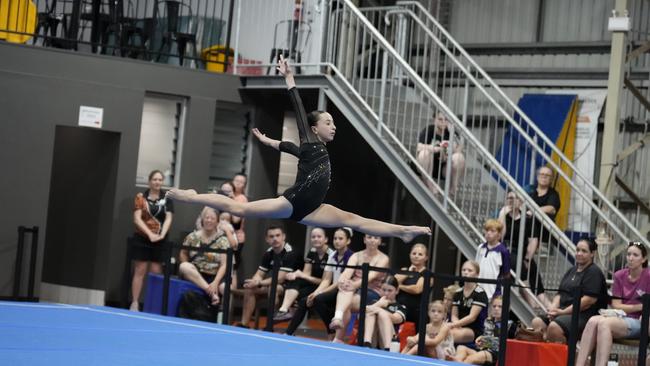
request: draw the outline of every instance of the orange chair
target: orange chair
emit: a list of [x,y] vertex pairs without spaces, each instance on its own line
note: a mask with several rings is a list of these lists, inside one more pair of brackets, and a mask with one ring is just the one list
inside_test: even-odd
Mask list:
[[407,339],[407,337],[417,334],[417,330],[414,322],[405,322],[400,326],[399,330],[398,335],[400,342],[400,351],[404,349],[406,345]]

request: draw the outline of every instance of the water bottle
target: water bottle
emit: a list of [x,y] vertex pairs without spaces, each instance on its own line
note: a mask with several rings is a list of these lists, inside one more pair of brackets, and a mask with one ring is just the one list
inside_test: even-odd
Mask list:
[[618,358],[618,354],[612,353],[614,354],[610,354],[609,359],[607,363],[607,366],[617,366],[619,365]]
[[398,353],[400,352],[400,341],[397,335],[398,334],[394,334],[392,339],[390,343],[389,351],[391,352]]

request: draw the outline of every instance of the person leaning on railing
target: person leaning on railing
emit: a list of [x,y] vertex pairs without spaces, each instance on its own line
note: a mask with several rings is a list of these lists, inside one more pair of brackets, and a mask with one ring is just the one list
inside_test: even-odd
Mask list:
[[606,298],[607,292],[605,278],[602,272],[594,262],[597,248],[597,244],[591,239],[583,238],[576,243],[575,265],[566,272],[560,283],[559,292],[554,298],[545,317],[535,317],[532,322],[533,329],[544,331],[548,342],[566,343],[571,327],[571,321],[575,291],[579,289],[581,294],[579,311],[578,334],[581,334],[589,319],[597,314],[599,310],[607,306]]
[[576,362],[576,366],[586,366],[588,356],[596,349],[595,366],[606,366],[612,346],[613,339],[636,339],[640,338],[641,323],[640,319],[642,310],[641,295],[650,293],[650,270],[648,266],[648,254],[647,249],[642,242],[629,242],[626,254],[627,267],[618,271],[614,275],[614,281],[612,289],[612,308],[618,311],[606,311],[601,315],[590,318],[583,333],[580,345],[580,350]]

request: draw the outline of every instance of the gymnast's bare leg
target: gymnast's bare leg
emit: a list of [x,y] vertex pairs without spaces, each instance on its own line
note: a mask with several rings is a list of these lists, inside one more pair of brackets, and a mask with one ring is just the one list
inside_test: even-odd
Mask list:
[[[301,224],[330,228],[335,227],[348,226],[357,231],[374,236],[391,237],[397,237],[405,242],[409,242],[419,235],[430,235],[432,230],[428,227],[418,226],[403,226],[366,218],[359,215],[344,211],[328,204],[321,204],[317,209],[302,219]],[[272,199],[266,199],[244,203],[236,201],[226,196],[215,194],[198,194],[193,190],[187,190],[171,189],[166,197],[177,201],[209,206],[221,211],[227,211],[234,215],[245,217],[259,217],[277,219],[289,218],[293,210],[291,203],[282,196]]]

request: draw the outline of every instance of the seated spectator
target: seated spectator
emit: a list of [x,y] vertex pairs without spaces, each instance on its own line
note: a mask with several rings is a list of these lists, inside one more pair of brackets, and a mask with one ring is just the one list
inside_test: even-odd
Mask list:
[[624,312],[627,316],[617,316],[613,314],[608,316],[598,315],[590,318],[583,332],[576,364],[580,366],[586,366],[588,357],[595,348],[596,352],[595,366],[605,366],[608,362],[613,339],[640,339],[641,324],[640,319],[642,308],[640,295],[650,293],[650,271],[648,267],[648,258],[647,249],[642,242],[630,242],[628,246],[626,255],[627,267],[618,271],[614,274],[614,281],[612,289],[612,308]]
[[570,330],[574,296],[574,291],[580,287],[582,295],[580,299],[578,334],[580,336],[589,319],[598,313],[599,309],[607,307],[606,299],[607,291],[604,274],[593,262],[597,247],[596,243],[590,239],[581,239],[576,245],[575,265],[566,272],[560,283],[559,292],[554,298],[544,318],[535,317],[532,322],[533,329],[545,331],[547,342],[566,343]]
[[[447,309],[442,301],[437,300],[429,304],[428,309],[429,322],[426,326],[425,347],[426,355],[433,358],[444,359],[455,356],[456,352],[454,345],[454,341],[450,327],[446,320],[448,315]],[[402,351],[403,354],[418,355],[418,349],[419,335],[407,337],[407,343],[405,347]]]
[[[449,159],[449,154],[447,150],[451,136],[448,127],[448,121],[446,116],[442,113],[437,113],[434,119],[434,123],[424,128],[419,134],[417,148],[417,161],[431,176],[438,185],[442,176],[443,179],[446,174],[446,165]],[[454,150],[451,156],[451,170],[450,195],[454,195],[465,167],[465,158],[462,152],[462,147],[459,139],[455,136],[454,143]],[[422,177],[423,181],[433,193],[438,193],[437,190],[426,177]]]
[[[490,306],[490,317],[485,322],[485,334],[479,337],[474,341],[479,350],[475,350],[463,345],[459,346],[456,351],[456,356],[451,358],[455,361],[474,365],[495,364],[498,359],[500,330],[502,314],[502,299],[499,294],[492,299]],[[511,321],[508,322],[510,328]],[[488,331],[488,327],[493,330]],[[509,329],[509,338],[511,333]]]
[[454,296],[457,290],[461,288],[455,283],[449,286],[448,286],[443,289],[443,301],[442,301],[445,307],[447,315],[447,321],[451,323],[451,310],[453,303]]
[[353,232],[351,228],[343,227],[336,230],[333,236],[333,245],[335,250],[329,257],[323,275],[321,282],[315,290],[305,298],[299,300],[297,309],[285,333],[292,336],[304,318],[308,308],[312,308],[317,313],[324,323],[329,336],[333,338],[335,331],[329,329],[329,325],[334,315],[334,311],[338,290],[338,281],[345,268],[337,266],[346,265],[353,252],[347,247],[350,245]]
[[[493,219],[488,219],[484,225],[484,233],[486,241],[478,247],[475,259],[477,263],[479,263],[481,278],[492,279],[506,278],[510,276],[510,254],[505,246],[500,242],[503,226],[500,221]],[[495,284],[484,283],[480,286],[484,289],[488,299],[491,299],[495,293],[500,294],[502,289]]]
[[[554,179],[553,171],[548,166],[542,166],[537,171],[537,184],[528,192],[533,200],[540,207],[542,211],[546,213],[550,219],[554,221],[557,214],[561,206],[560,197],[558,193],[552,186]],[[542,224],[539,220],[537,220],[532,216],[532,212],[528,209],[527,215],[531,222],[530,234],[531,238],[528,243],[525,260],[532,260],[540,242],[548,244],[551,238],[550,233]]]
[[[233,215],[232,219],[232,223],[236,231],[239,246],[235,252],[235,270],[238,270],[242,265],[242,255],[246,237],[245,234],[245,218]],[[233,178],[231,183],[232,183],[234,189],[233,193],[234,195],[233,199],[238,202],[245,203],[249,201],[246,195],[245,196],[247,181],[247,176],[243,173],[238,173]]]
[[235,189],[233,183],[229,181],[224,181],[215,192],[234,199],[234,195]]
[[[521,209],[522,201],[513,191],[508,191],[506,198],[506,205],[500,210],[498,219],[503,224],[502,235],[502,240],[505,246],[510,248],[510,269],[517,269],[517,259],[519,251],[519,245],[520,233],[522,230],[522,213]],[[545,294],[545,290],[542,279],[537,269],[537,265],[534,259],[526,260],[526,253],[522,257],[522,266],[518,277],[523,281],[527,281],[531,289],[543,306],[547,308],[550,304]],[[526,248],[531,238],[530,232],[531,226],[531,220],[524,220],[523,237]],[[520,292],[532,308],[539,308],[539,304],[532,299],[525,290]]]
[[[232,198],[234,197],[233,194],[234,187],[232,183],[228,181],[221,183],[218,189],[216,186],[210,192],[223,195]],[[201,230],[200,223],[201,218],[199,214],[199,217],[197,217],[195,226],[196,230]],[[230,219],[229,220],[232,225],[234,216],[230,215]],[[235,249],[237,248],[232,248]]]
[[282,228],[275,226],[269,226],[266,231],[266,235],[265,239],[269,247],[265,252],[262,257],[261,263],[253,277],[244,281],[244,299],[241,324],[242,327],[248,327],[251,318],[255,309],[257,295],[268,295],[271,287],[272,279],[271,273],[274,263],[274,253],[280,261],[280,265],[278,277],[278,284],[276,296],[280,296],[282,292],[282,285],[285,281],[286,275],[294,270],[294,265],[296,260],[296,256],[290,244],[286,243],[286,235]]
[[[203,252],[193,250],[181,249],[179,256],[180,265],[179,267],[180,277],[192,282],[205,291],[214,306],[220,302],[220,295],[225,290],[222,282],[225,278],[227,257],[225,253]],[[201,229],[188,234],[183,242],[183,246],[191,248],[204,249],[204,248],[225,250],[236,244],[235,232],[231,225],[225,220],[218,222],[216,210],[205,206],[200,215]]]
[[[362,273],[361,269],[346,268],[339,278],[335,314],[329,326],[330,329],[336,330],[336,335],[333,341],[339,343],[343,342],[345,326],[349,320],[351,311],[358,311],[360,304],[360,291],[362,279]],[[366,263],[373,267],[381,267],[388,268],[389,264],[389,260],[388,256],[380,251],[381,237],[373,236],[365,234],[364,238],[364,242],[366,249],[353,254],[348,262],[348,266],[359,266]],[[368,277],[367,305],[371,305],[380,298],[381,285],[386,273],[381,272],[370,271]]]
[[224,232],[225,229],[228,229],[228,231],[235,230],[235,241],[229,241],[230,245],[234,252],[233,255],[232,288],[236,289],[238,285],[238,279],[237,268],[239,264],[237,253],[241,248],[241,244],[240,244],[236,234],[236,230],[232,224],[232,220],[233,216],[228,212],[224,211],[219,214],[219,224],[217,228],[220,234]]
[[327,245],[327,237],[323,228],[313,228],[310,235],[311,248],[305,258],[303,270],[297,270],[286,275],[284,286],[285,289],[283,302],[273,318],[274,321],[286,321],[291,319],[293,315],[289,310],[296,300],[304,298],[313,292],[321,282],[325,266],[329,256],[334,252]]
[[368,347],[372,347],[374,337],[376,330],[379,336],[377,344],[382,349],[389,350],[390,343],[393,337],[396,333],[396,328],[406,320],[406,307],[398,302],[396,298],[399,291],[398,282],[393,276],[386,276],[381,287],[382,297],[371,305],[366,306],[366,311],[364,337],[364,346]]
[[[410,275],[396,274],[395,277],[399,283],[399,292],[397,296],[397,301],[405,306],[407,310],[406,317],[406,321],[415,323],[416,330],[419,320],[421,295],[424,287],[424,278],[420,275]],[[422,273],[426,268],[426,264],[428,260],[428,250],[425,244],[417,243],[412,246],[409,257],[411,264],[409,267],[401,269],[408,271]]]
[[[486,293],[478,283],[466,281],[463,286],[455,292],[452,307],[452,321],[449,326],[450,326],[453,338],[456,344],[472,342],[475,338],[482,334],[483,328],[483,321],[485,317],[485,311],[488,305],[488,299]],[[466,261],[461,268],[461,274],[463,277],[476,278],[479,276],[480,268],[477,262],[473,261]]]
[[149,188],[143,192],[136,195],[133,216],[133,220],[135,227],[135,233],[133,237],[132,256],[134,266],[131,290],[132,294],[132,302],[130,306],[130,311],[139,311],[139,299],[143,284],[144,277],[148,271],[155,273],[162,273],[162,262],[164,262],[165,252],[164,244],[172,222],[174,209],[173,200],[164,198],[167,192],[161,188],[165,177],[160,170],[154,170],[149,174],[148,181]]

